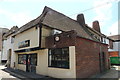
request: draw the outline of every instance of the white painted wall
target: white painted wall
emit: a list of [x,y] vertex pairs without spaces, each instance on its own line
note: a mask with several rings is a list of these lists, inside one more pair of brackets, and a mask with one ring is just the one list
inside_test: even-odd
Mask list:
[[104,39],[106,40],[106,44],[109,44],[109,39]]
[[[26,31],[16,35],[15,38],[15,42],[14,40],[15,45],[14,46],[15,50],[28,49],[26,48],[38,47],[39,45],[39,28],[36,29],[34,26],[33,28],[29,29]],[[18,47],[18,43],[23,42],[21,41],[25,41],[26,40],[30,40],[30,46],[29,47],[19,48]]]
[[11,41],[12,35],[11,35],[7,37],[7,40],[4,40],[3,43],[2,56],[2,58],[0,59],[4,60],[8,60],[8,57],[9,53],[8,52],[10,48],[11,50],[11,63],[10,64],[12,65],[9,65],[13,68],[14,67],[14,63],[16,58],[16,54],[14,52],[14,43],[11,43]]
[[113,49],[116,51],[118,51],[118,43],[120,42],[113,42]]
[[[37,53],[37,60],[36,73],[38,74],[45,75],[57,78],[76,78],[76,60],[75,56],[76,58],[75,53],[75,46],[70,46],[69,49],[69,59],[70,63],[69,66],[70,64],[70,69],[57,68],[49,67],[48,66],[48,49],[46,49],[35,51],[28,52],[18,53],[21,54],[26,54]],[[26,71],[24,70],[26,70],[26,66],[22,64],[17,64],[16,67],[18,69]],[[17,61],[16,61],[17,63],[19,62]]]
[[119,51],[119,57],[120,55],[120,41],[118,42],[113,42],[113,49],[108,49],[108,51]]
[[[1,55],[1,60],[7,60],[7,40],[4,40],[3,43],[3,47]],[[8,44],[8,46],[9,46],[9,45]]]

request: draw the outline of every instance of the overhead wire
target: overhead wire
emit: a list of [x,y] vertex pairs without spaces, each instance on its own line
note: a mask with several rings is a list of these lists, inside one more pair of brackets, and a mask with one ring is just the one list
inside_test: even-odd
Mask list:
[[[91,10],[104,6],[116,1],[120,1],[118,0],[111,0],[109,1],[108,1],[102,4],[98,5],[94,7],[89,8],[79,12],[80,13],[75,13],[67,16],[72,16],[78,14],[82,13],[80,12],[85,12]],[[52,21],[50,22],[53,22],[58,21],[66,18],[68,17],[61,17],[63,18],[56,19]],[[0,1],[4,1],[2,0],[0,0]],[[0,24],[0,26],[1,26],[1,25]],[[5,26],[5,25],[4,24],[4,26]]]
[[[109,1],[108,1],[102,4],[98,5],[94,7],[89,8],[79,12],[80,13],[75,13],[67,16],[72,16],[78,14],[82,13],[80,12],[85,12],[91,10],[104,6],[116,1],[120,1],[118,0],[111,0]],[[60,18],[52,21],[53,22],[61,20],[66,18],[68,17],[62,17],[64,18]]]

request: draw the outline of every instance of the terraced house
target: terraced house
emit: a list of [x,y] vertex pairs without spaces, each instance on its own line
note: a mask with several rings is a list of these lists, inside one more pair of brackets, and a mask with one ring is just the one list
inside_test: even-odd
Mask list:
[[[13,62],[15,62],[15,59],[16,58],[14,54],[14,38],[13,35],[14,35],[14,33],[18,31],[18,27],[17,26],[14,26],[6,34],[3,35],[3,40],[2,41],[3,44],[2,45],[3,46],[2,53],[1,54],[3,54],[1,55],[2,63],[6,63],[7,67],[13,67],[14,66],[14,63]],[[12,62],[12,61],[14,61]]]
[[35,19],[31,21],[19,28],[19,30],[13,35],[14,39],[14,54],[16,57],[16,61],[10,61],[15,65],[10,67],[18,69],[25,71],[53,77],[58,78],[86,78],[106,70],[109,68],[108,59],[108,45],[99,40],[92,36],[90,30],[88,30],[87,26],[86,26],[83,14],[79,14],[77,17],[77,20],[74,20],[50,8],[46,7],[45,7],[41,15]]

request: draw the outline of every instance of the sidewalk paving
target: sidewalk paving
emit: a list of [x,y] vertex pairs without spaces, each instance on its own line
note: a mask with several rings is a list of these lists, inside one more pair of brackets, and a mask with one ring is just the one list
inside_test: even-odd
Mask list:
[[[2,69],[2,70],[11,74],[12,75],[21,79],[33,79],[31,80],[38,79],[42,79],[53,80],[57,80],[55,79],[60,80],[61,80],[61,79],[49,77],[50,76],[46,76],[33,73],[27,72],[21,70],[9,68],[6,68]],[[98,78],[102,78],[100,79],[105,78],[109,78],[107,79],[112,78],[115,80],[119,80],[120,80],[120,70],[120,66],[113,66],[111,69],[103,73],[101,73],[91,77],[91,79],[94,79],[95,80],[96,77],[97,79],[98,80]],[[119,78],[119,79],[118,79],[118,78]]]
[[14,76],[19,78],[22,79],[33,79],[31,80],[36,79],[45,79],[56,80],[56,78],[48,77],[50,76],[45,76],[33,73],[27,72],[21,70],[9,68],[4,68],[6,69],[2,69],[2,70],[7,72]]
[[120,80],[120,68],[119,70],[120,66],[112,66],[111,69],[99,74],[93,76],[90,78],[103,78],[107,79],[107,78],[116,80]]

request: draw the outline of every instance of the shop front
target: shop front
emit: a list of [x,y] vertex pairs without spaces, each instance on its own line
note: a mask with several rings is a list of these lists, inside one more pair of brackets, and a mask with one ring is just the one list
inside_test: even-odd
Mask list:
[[31,72],[36,73],[37,59],[37,53],[32,53],[30,54],[18,54],[18,64],[22,64],[25,65],[26,69],[26,72]]
[[74,78],[76,77],[75,73],[76,75],[75,66],[75,46],[69,46],[71,47],[57,48],[43,49],[34,51],[24,52],[20,52],[16,53],[17,55],[16,64],[17,62],[16,69],[22,70],[26,72],[38,74],[48,76],[59,78]]

